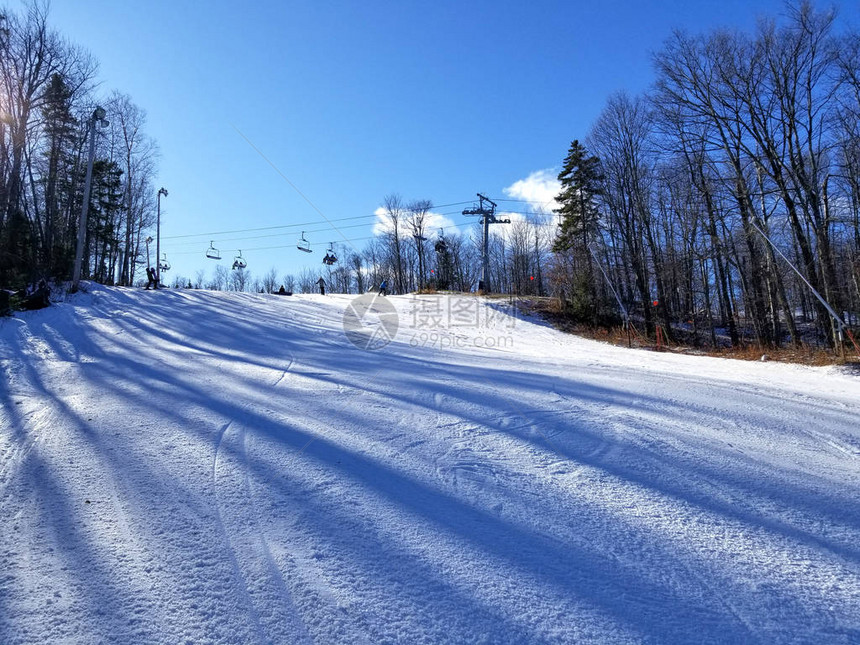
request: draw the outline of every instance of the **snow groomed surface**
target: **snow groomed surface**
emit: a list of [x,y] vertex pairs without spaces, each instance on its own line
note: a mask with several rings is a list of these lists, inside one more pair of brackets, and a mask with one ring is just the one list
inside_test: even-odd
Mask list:
[[394,341],[373,352],[359,349],[343,331],[350,296],[275,296],[188,291],[149,292],[97,287],[69,302],[0,323],[0,643],[281,643],[855,643],[860,642],[860,379],[840,371],[629,351],[561,334],[535,320],[512,317],[505,304],[448,296],[390,297],[400,324]]

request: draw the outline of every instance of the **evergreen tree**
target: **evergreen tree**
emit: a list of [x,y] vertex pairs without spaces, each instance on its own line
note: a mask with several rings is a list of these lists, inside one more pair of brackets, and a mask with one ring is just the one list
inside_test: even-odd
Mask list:
[[72,113],[72,92],[60,74],[53,74],[43,98],[42,117],[46,142],[42,180],[44,188],[44,225],[39,229],[43,231],[41,266],[44,272],[52,276],[63,275],[73,251],[69,246],[70,236],[64,235],[63,200],[68,192],[64,184],[74,175],[74,153],[78,124]]
[[600,162],[597,157],[589,155],[586,149],[578,140],[574,140],[571,144],[562,169],[558,176],[563,188],[555,200],[562,206],[554,211],[561,216],[560,229],[553,248],[554,252],[572,251],[580,241],[583,246],[580,251],[588,254],[589,234],[594,232],[597,225],[598,213],[595,203],[595,197],[600,194],[600,183],[603,177],[600,168]]
[[555,199],[561,206],[553,211],[560,215],[561,221],[553,247],[560,261],[558,276],[562,286],[562,304],[567,313],[576,320],[590,324],[598,324],[606,318],[603,305],[598,291],[592,264],[592,242],[596,239],[599,214],[595,199],[601,192],[602,175],[599,158],[589,155],[587,149],[576,139],[571,144],[562,169],[558,176],[563,189]]
[[92,181],[93,191],[90,205],[88,251],[84,257],[93,259],[91,277],[100,283],[113,284],[121,243],[123,199],[122,182],[123,171],[116,162],[99,158],[93,165]]
[[451,252],[448,242],[444,237],[440,237],[437,241],[434,246],[437,256],[435,282],[436,289],[441,290],[448,290],[452,288],[453,278],[453,261]]

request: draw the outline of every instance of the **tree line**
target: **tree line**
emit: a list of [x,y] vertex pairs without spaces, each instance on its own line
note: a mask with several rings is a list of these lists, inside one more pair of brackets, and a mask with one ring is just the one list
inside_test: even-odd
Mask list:
[[555,249],[571,271],[566,280],[583,315],[594,317],[612,301],[607,286],[614,285],[629,309],[635,312],[649,331],[659,324],[669,337],[687,328],[702,331],[716,346],[718,331],[737,346],[745,336],[764,347],[801,343],[805,332],[835,343],[840,327],[815,292],[845,320],[855,322],[860,306],[860,48],[858,33],[839,33],[835,10],[818,11],[809,3],[790,5],[783,21],[761,20],[755,32],[717,31],[697,36],[674,32],[655,57],[657,79],[653,90],[644,96],[616,95],[610,98],[583,145],[574,140],[562,173],[561,226]]
[[[146,114],[127,96],[115,90],[107,96],[96,94],[98,64],[86,50],[69,42],[49,26],[47,4],[31,3],[18,13],[0,10],[0,226],[0,287],[16,287],[42,279],[68,280],[72,277],[88,157],[88,124],[97,105],[105,109],[107,125],[97,131],[82,276],[107,284],[133,284],[147,261],[146,240],[154,219],[154,177],[158,153],[156,143],[145,133]],[[156,263],[153,247],[149,262]]]

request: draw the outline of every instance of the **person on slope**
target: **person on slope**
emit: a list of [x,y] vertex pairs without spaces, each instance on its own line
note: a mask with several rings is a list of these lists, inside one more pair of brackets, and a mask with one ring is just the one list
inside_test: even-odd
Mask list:
[[157,276],[156,272],[153,268],[149,267],[146,270],[148,281],[145,289],[148,290],[152,287],[158,288],[156,277]]
[[387,294],[387,282],[388,281],[384,280],[380,283],[378,293],[382,296],[386,296]]
[[325,295],[325,280],[321,276],[317,282],[320,291],[320,295]]

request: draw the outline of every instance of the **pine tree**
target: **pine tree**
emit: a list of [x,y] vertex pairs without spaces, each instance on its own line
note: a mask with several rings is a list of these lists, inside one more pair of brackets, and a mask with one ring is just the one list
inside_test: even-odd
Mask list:
[[60,74],[54,74],[45,93],[41,110],[47,144],[44,154],[45,160],[45,170],[43,174],[44,194],[44,238],[42,242],[42,268],[48,275],[59,276],[64,274],[72,250],[66,243],[70,237],[63,228],[62,206],[64,178],[74,175],[74,146],[76,142],[77,121],[71,114],[72,92]]
[[90,207],[89,228],[90,232],[89,241],[90,245],[88,257],[94,258],[90,277],[101,283],[114,284],[115,266],[118,259],[121,239],[123,201],[122,180],[123,171],[116,162],[105,159],[97,159],[93,165],[92,181],[93,191]]
[[561,216],[560,226],[553,247],[554,252],[558,254],[560,262],[563,307],[574,319],[589,324],[598,324],[606,318],[594,275],[591,244],[596,240],[599,214],[595,199],[600,194],[602,177],[599,159],[588,154],[586,148],[575,139],[571,144],[562,169],[558,176],[563,189],[555,199],[561,206],[553,211]]
[[552,250],[559,252],[573,250],[580,241],[583,246],[580,251],[587,254],[590,234],[594,232],[597,225],[598,213],[594,200],[600,193],[600,184],[602,177],[599,158],[589,155],[586,149],[578,140],[573,140],[558,178],[563,188],[555,200],[562,206],[554,211],[561,216],[560,229]]

